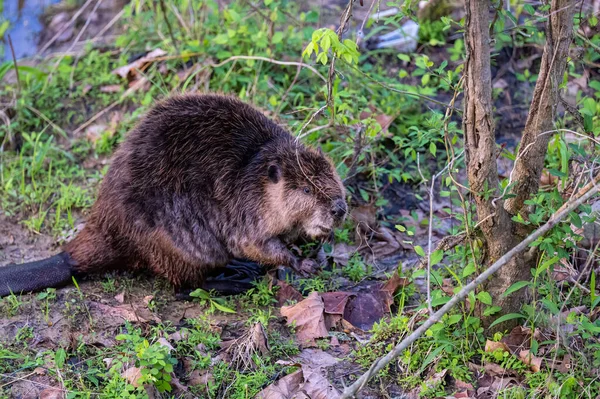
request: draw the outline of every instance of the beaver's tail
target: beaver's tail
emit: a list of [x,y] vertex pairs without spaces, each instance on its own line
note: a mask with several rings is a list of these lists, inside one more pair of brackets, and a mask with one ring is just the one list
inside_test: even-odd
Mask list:
[[0,297],[9,296],[11,293],[18,294],[38,291],[47,288],[56,288],[67,284],[72,281],[72,277],[75,272],[72,259],[67,252],[62,252],[49,258],[27,263],[19,264],[12,264],[5,266],[0,266]]

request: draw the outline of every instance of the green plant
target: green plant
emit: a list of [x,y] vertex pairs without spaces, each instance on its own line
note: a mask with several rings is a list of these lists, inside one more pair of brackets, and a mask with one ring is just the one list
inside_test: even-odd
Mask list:
[[210,312],[214,312],[215,309],[225,313],[237,313],[232,309],[224,305],[225,301],[223,298],[218,298],[213,296],[208,292],[202,289],[197,289],[190,293],[190,297],[197,298],[200,304],[208,306]]
[[349,260],[347,265],[342,269],[343,275],[347,277],[351,280],[357,282],[362,280],[367,277],[371,273],[371,269],[370,265],[366,265],[363,261],[359,253],[355,253]]
[[56,289],[54,288],[47,288],[45,291],[41,292],[37,295],[37,300],[43,301],[43,311],[46,321],[47,322],[48,322],[49,312],[49,304],[50,302],[55,300],[56,298]]

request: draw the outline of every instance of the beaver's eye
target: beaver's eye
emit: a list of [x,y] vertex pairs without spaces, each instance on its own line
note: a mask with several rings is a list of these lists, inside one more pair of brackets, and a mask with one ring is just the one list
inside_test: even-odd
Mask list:
[[307,186],[303,188],[304,193],[306,194],[310,194],[311,192],[311,191],[310,187]]

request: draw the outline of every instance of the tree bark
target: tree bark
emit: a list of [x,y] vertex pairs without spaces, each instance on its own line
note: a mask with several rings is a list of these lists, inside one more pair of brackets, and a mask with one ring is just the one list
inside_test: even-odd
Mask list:
[[[497,156],[492,109],[489,24],[490,2],[486,0],[466,0],[465,40],[467,55],[465,65],[465,109],[463,120],[468,181],[474,198],[484,242],[485,264],[491,265],[525,238],[529,232],[522,226],[512,221],[511,217],[522,210],[524,201],[537,192],[549,140],[551,135],[542,133],[552,130],[558,99],[558,89],[564,74],[569,47],[572,40],[573,16],[574,8],[571,0],[553,0],[547,25],[547,42],[545,46],[538,80],[535,88],[530,112],[523,135],[513,176],[516,183],[513,191],[514,197],[504,202],[500,197],[496,162]],[[530,271],[535,259],[521,254],[512,259],[498,275],[484,284],[483,289],[492,296],[494,305],[502,307],[500,314],[483,318],[483,308],[477,308],[484,327],[488,326],[500,315],[519,311],[526,294],[526,290],[520,290],[506,297],[502,295],[514,282],[531,279]],[[510,328],[516,321],[512,320],[497,327]]]
[[513,179],[516,183],[513,189],[514,197],[507,200],[505,208],[511,215],[515,215],[523,210],[525,200],[529,199],[533,194],[537,193],[549,141],[553,135],[546,132],[553,131],[559,92],[559,87],[562,82],[573,34],[573,18],[575,9],[573,0],[553,0],[546,27],[546,40],[539,73],[516,161]]
[[[480,226],[483,235],[486,257],[486,264],[492,264],[519,242],[512,230],[512,222],[509,215],[505,210],[500,197],[496,158],[497,154],[492,107],[491,83],[489,21],[490,2],[485,0],[466,0],[465,41],[467,53],[465,65],[465,109],[463,120],[468,181],[475,201],[478,220],[483,221]],[[502,272],[487,283],[483,289],[488,291],[497,285],[504,285],[521,277],[521,269],[518,265],[520,257],[509,263]],[[492,295],[496,303],[501,298]]]

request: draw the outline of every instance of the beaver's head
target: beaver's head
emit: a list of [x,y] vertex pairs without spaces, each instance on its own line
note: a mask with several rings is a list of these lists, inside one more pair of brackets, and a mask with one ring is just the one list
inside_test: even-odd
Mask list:
[[269,200],[271,217],[277,218],[280,226],[288,226],[294,228],[299,228],[301,232],[312,238],[321,238],[329,236],[335,227],[339,227],[346,217],[347,209],[344,186],[333,164],[321,151],[306,147],[299,144],[291,146],[285,150],[279,149],[275,157],[269,163],[266,171],[267,175],[267,193]]

